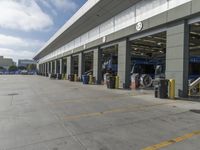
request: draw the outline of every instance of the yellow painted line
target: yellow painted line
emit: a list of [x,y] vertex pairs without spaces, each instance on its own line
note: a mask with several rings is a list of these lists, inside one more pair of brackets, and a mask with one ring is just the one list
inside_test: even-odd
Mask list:
[[179,142],[186,140],[195,136],[196,136],[200,135],[200,129],[199,131],[195,131],[191,133],[189,133],[179,137],[166,141],[164,141],[158,144],[156,144],[152,146],[147,147],[141,150],[158,150],[162,148],[166,147]]
[[151,107],[153,107],[157,106],[171,104],[176,102],[169,102],[167,103],[163,103],[148,105],[132,105],[127,107],[121,108],[117,108],[104,111],[100,112],[88,113],[84,113],[76,115],[65,116],[64,119],[65,120],[76,120],[81,118],[92,117],[96,117],[105,115],[114,113],[125,112],[136,111]]

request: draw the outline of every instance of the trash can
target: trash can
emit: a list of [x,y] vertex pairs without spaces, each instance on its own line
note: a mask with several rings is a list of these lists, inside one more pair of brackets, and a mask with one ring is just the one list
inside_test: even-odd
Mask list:
[[158,97],[161,98],[168,98],[168,80],[165,79],[161,79],[158,84]]
[[74,74],[70,74],[69,76],[68,74],[68,80],[70,81],[74,81]]
[[57,74],[57,79],[60,80],[62,79],[62,74]]
[[56,79],[57,78],[57,74],[53,74],[53,78]]
[[112,89],[116,88],[115,87],[115,76],[108,76],[107,79],[107,88]]
[[83,84],[88,84],[89,82],[89,76],[87,75],[82,75]]
[[55,79],[56,77],[56,75],[54,74],[50,74],[50,79]]

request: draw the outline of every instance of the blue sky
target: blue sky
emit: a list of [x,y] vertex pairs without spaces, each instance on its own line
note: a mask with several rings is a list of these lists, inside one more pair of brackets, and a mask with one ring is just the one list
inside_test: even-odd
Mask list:
[[0,0],[0,11],[1,9],[0,18],[0,55],[4,55],[2,56],[12,58],[17,62],[18,59],[32,59],[34,55],[45,43],[73,14],[87,1],[85,0]]

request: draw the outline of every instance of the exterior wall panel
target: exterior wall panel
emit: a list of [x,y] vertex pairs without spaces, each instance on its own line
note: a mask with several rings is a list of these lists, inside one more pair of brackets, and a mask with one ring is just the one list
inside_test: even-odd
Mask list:
[[[166,78],[169,79],[175,79],[176,85],[175,83],[176,95],[178,97],[185,97],[187,96],[188,88],[188,76],[189,52],[189,45],[188,47],[189,39],[189,28],[186,22],[185,22],[180,23],[180,24],[169,27],[167,31],[167,40],[166,59]],[[174,59],[174,51],[176,51],[177,56]]]
[[192,13],[199,13],[200,11],[200,6],[199,8],[200,4],[200,1],[198,0],[192,0]]
[[189,3],[187,3],[178,7],[172,9],[168,11],[168,19],[167,17],[168,22],[181,18],[188,16],[191,14],[191,6],[192,6],[191,2]]
[[[53,57],[58,54],[63,53],[81,46],[81,45],[88,44],[87,48],[90,48],[102,44],[102,42],[97,42],[99,38],[103,37],[104,36],[108,36],[108,41],[111,41],[113,37],[115,39],[121,36],[122,37],[127,36],[134,33],[133,31],[128,32],[128,28],[129,28],[139,21],[143,21],[144,26],[143,29],[144,30],[166,23],[166,15],[167,17],[167,21],[173,21],[182,17],[184,17],[190,15],[192,11],[191,12],[192,8],[193,5],[199,2],[197,0],[193,0],[192,4],[190,0],[142,0],[135,5],[122,12],[91,30],[72,41],[60,48],[61,50],[57,50],[51,54],[50,54],[42,59],[40,60],[43,61],[49,59],[49,57]],[[112,35],[108,35],[111,34],[115,34],[114,36]],[[91,43],[86,43],[89,42]]]

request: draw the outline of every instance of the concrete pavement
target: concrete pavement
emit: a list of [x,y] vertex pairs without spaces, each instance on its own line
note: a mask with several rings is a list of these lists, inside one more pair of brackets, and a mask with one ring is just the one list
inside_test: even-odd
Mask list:
[[105,86],[89,85],[85,86],[80,83],[76,83],[67,81],[49,80],[48,78],[39,76],[0,76],[0,150],[136,150],[147,149],[152,150],[156,149],[175,150],[200,150],[200,134],[191,134],[200,130],[200,115],[197,110],[200,110],[200,103],[196,102],[167,100],[154,99],[152,94],[148,91],[137,92],[125,90],[108,90]]

